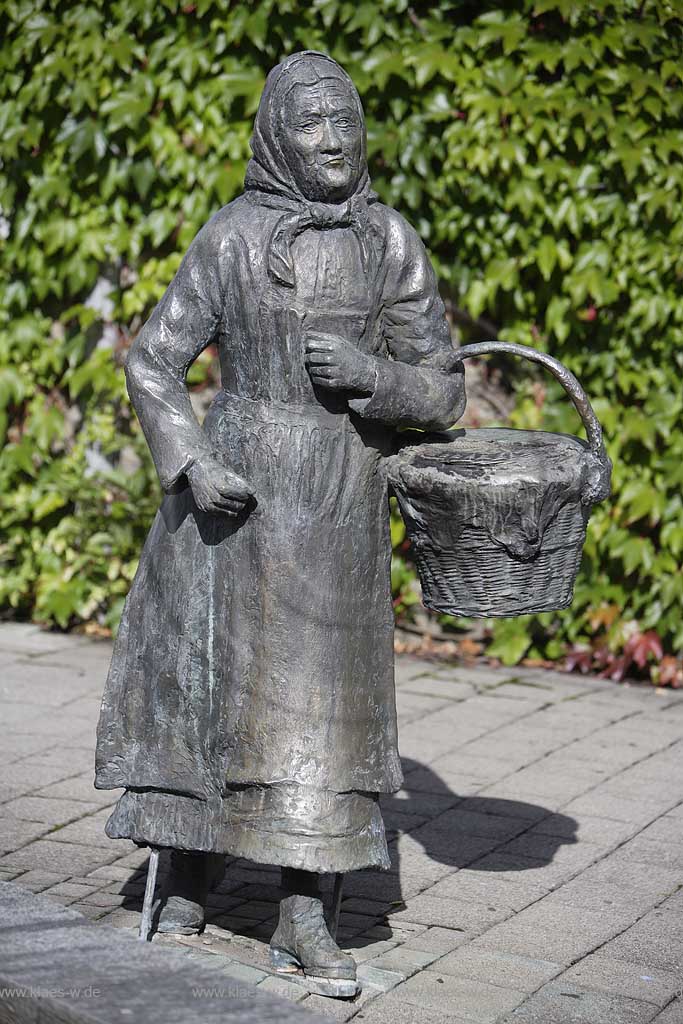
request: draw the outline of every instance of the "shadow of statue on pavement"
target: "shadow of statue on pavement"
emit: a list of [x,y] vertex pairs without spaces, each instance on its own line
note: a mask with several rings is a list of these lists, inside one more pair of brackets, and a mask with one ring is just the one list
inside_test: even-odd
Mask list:
[[[376,940],[376,936],[364,939],[362,933],[374,927],[391,927],[391,916],[407,909],[406,902],[448,878],[447,888],[441,885],[433,897],[480,899],[489,914],[497,909],[493,904],[519,909],[547,890],[551,882],[533,879],[544,866],[551,865],[561,847],[576,843],[576,820],[538,804],[489,796],[460,796],[431,768],[412,759],[403,758],[404,786],[400,793],[384,796],[381,802],[392,866],[389,871],[365,870],[346,874],[339,938],[350,947]],[[234,933],[267,939],[276,926],[278,902],[282,894],[277,867],[230,858],[225,879],[209,897],[207,920]],[[146,865],[141,866],[122,887],[124,909],[140,911]],[[460,869],[468,869],[454,883],[450,881]],[[515,880],[525,878],[521,892]],[[428,923],[444,923],[442,917]],[[159,879],[163,885],[163,867]]]

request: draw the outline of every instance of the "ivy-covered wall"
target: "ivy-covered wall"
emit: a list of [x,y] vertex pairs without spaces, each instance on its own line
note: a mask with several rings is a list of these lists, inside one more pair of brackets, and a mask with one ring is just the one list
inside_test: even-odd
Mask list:
[[[159,493],[152,467],[125,396],[121,364],[127,345],[168,283],[197,228],[241,189],[252,119],[267,70],[284,55],[303,47],[324,50],[343,63],[359,87],[367,111],[372,179],[383,200],[397,207],[415,224],[431,251],[457,326],[466,340],[492,336],[542,347],[568,363],[594,398],[615,467],[615,498],[595,513],[572,611],[495,624],[492,651],[511,663],[525,656],[555,658],[577,643],[597,650],[574,658],[619,673],[634,659],[672,682],[683,645],[683,298],[683,61],[683,6],[679,0],[452,2],[350,2],[339,0],[228,2],[10,0],[3,6],[0,58],[0,434],[0,606],[3,612],[67,626],[87,621],[115,627]],[[515,424],[577,432],[575,413],[550,381],[514,366],[519,396]],[[199,387],[213,374],[210,352],[191,373]],[[398,553],[396,581],[406,583]]]

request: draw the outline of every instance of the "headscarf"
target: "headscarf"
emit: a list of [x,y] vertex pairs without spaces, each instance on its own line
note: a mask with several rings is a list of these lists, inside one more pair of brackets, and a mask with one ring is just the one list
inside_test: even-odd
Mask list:
[[[283,216],[276,222],[267,246],[267,267],[272,279],[287,287],[295,287],[295,275],[291,249],[296,237],[309,228],[321,230],[340,227],[349,227],[358,238],[363,266],[367,266],[368,252],[366,240],[368,224],[368,205],[377,201],[377,196],[370,189],[366,152],[365,122],[360,98],[349,76],[334,60],[324,54],[313,51],[305,51],[291,56],[275,67],[268,75],[255,120],[253,134],[250,142],[253,155],[248,165],[245,180],[245,189],[250,197],[261,205],[283,210]],[[363,129],[356,184],[351,195],[340,203],[312,202],[304,196],[296,182],[281,142],[284,106],[289,93],[296,84],[310,84],[333,77],[344,86],[357,110]]]

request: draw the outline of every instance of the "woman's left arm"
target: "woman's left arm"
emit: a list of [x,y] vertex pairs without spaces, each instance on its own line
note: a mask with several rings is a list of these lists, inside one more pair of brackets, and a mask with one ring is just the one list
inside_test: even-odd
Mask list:
[[381,329],[391,359],[374,357],[375,381],[374,389],[368,397],[350,399],[349,406],[364,418],[380,420],[401,427],[418,427],[424,429],[445,429],[453,425],[463,413],[466,401],[463,364],[455,358],[443,301],[438,292],[436,277],[423,244],[416,232],[395,212],[391,211],[387,252],[391,261],[384,288]]

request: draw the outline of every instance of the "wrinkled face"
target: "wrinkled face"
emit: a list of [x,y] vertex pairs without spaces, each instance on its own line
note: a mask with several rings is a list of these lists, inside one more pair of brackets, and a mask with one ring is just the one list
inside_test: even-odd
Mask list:
[[351,95],[343,83],[332,78],[311,85],[297,84],[288,93],[284,119],[283,148],[298,187],[306,198],[317,201],[341,202],[353,192],[358,179],[363,133],[363,125]]

